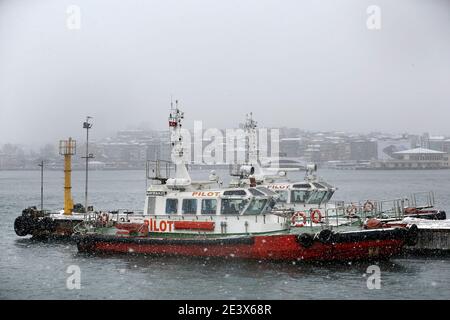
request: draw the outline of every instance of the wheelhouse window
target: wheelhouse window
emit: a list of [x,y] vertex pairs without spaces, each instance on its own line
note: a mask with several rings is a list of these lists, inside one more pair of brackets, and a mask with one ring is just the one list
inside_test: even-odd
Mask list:
[[276,192],[278,195],[278,199],[277,199],[279,202],[286,203],[288,198],[288,191],[284,190],[277,190]]
[[236,214],[241,214],[245,208],[248,202],[248,200],[244,199],[222,199],[221,204],[221,214],[229,214],[231,215]]
[[334,193],[334,191],[330,190],[327,192],[327,194],[322,201],[323,202],[328,202],[330,200]]
[[245,212],[245,214],[259,214],[263,213],[263,209],[265,208],[267,201],[267,199],[253,199]]
[[166,214],[177,214],[178,210],[178,199],[166,199]]
[[327,191],[321,191],[315,190],[317,191],[312,192],[312,194],[308,202],[310,204],[318,204],[322,203],[322,202],[324,198],[327,193]]
[[308,199],[310,195],[310,191],[304,190],[292,190],[291,193],[291,202],[294,203],[305,203]]
[[197,212],[197,199],[183,199],[182,206],[182,213],[185,214],[196,214]]
[[216,214],[217,206],[217,200],[215,199],[203,199],[202,201],[201,214],[211,215],[215,215]]

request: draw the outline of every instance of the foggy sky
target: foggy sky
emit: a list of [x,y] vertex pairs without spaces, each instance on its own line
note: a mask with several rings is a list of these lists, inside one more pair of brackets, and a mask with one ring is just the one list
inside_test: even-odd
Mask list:
[[[253,0],[163,0],[157,1],[119,0],[0,0],[0,143],[52,143],[69,136],[80,138],[83,134],[81,124],[87,114],[94,117],[93,138],[99,138],[131,126],[144,126],[165,129],[171,95],[180,101],[186,116],[186,126],[192,127],[193,120],[204,120],[204,127],[236,127],[251,110],[261,126],[296,127],[308,130],[338,130],[358,132],[375,131],[450,134],[450,0],[342,0],[275,0],[271,1]],[[66,9],[71,3],[81,8],[81,30],[69,30],[66,26]],[[381,8],[381,30],[367,30],[367,7],[374,4]]]

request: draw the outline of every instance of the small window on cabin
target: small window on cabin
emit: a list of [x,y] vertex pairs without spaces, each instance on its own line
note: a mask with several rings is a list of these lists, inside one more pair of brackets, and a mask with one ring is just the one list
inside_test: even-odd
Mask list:
[[242,213],[246,206],[248,202],[248,200],[244,199],[222,199],[221,203],[221,214],[237,215]]
[[278,197],[277,201],[282,203],[286,203],[288,198],[288,191],[284,190],[277,190],[276,192],[278,195]]
[[265,194],[258,190],[254,188],[250,188],[248,189],[251,194],[255,196],[265,196]]
[[166,199],[166,214],[177,214],[178,210],[178,199]]
[[239,196],[246,196],[247,194],[245,190],[241,190],[237,189],[239,190],[228,190],[223,192],[223,195],[228,196],[238,195]]
[[182,213],[185,214],[196,214],[197,212],[197,199],[183,199],[182,206]]
[[217,204],[217,200],[215,199],[203,199],[202,201],[201,214],[210,215],[214,215],[216,214]]
[[295,184],[291,187],[295,188],[310,189],[311,187],[311,185],[309,184]]
[[155,206],[156,198],[154,197],[148,197],[147,212],[147,214],[155,214]]
[[292,190],[291,193],[291,202],[294,203],[305,203],[309,197],[310,193],[309,191],[303,190]]
[[273,191],[265,187],[257,187],[256,189],[259,191],[263,192],[266,195],[272,196],[276,195],[276,192]]

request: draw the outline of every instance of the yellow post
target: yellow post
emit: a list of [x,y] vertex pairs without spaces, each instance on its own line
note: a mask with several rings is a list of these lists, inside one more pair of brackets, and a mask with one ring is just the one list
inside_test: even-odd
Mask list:
[[73,205],[73,201],[71,191],[71,158],[76,152],[76,141],[70,138],[67,140],[61,140],[59,147],[59,153],[64,156],[64,179],[65,177],[64,184],[64,215],[72,215]]

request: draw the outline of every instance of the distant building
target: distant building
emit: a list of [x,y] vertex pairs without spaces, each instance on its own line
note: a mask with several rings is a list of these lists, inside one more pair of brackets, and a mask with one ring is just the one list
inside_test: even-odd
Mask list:
[[416,146],[413,146],[411,140],[403,137],[398,138],[389,138],[379,139],[377,143],[377,160],[385,160],[394,159],[393,153],[409,149]]
[[396,152],[392,153],[394,158],[388,160],[382,161],[376,161],[372,163],[372,168],[377,169],[445,169],[449,168],[449,161],[448,154],[444,152],[418,147],[420,148],[410,149]]
[[446,152],[448,154],[450,154],[450,139],[448,139],[443,142],[443,147],[441,151]]
[[311,140],[301,151],[302,158],[308,162],[319,163],[336,160],[349,160],[349,147],[348,143],[338,141]]
[[300,151],[300,146],[301,138],[282,138],[281,140],[280,138],[280,143],[279,147],[280,153],[287,157],[299,157],[301,156]]
[[304,150],[303,149],[303,154],[302,154],[304,158],[307,162],[317,163],[320,162],[320,145],[318,144],[308,144]]
[[349,144],[339,140],[332,140],[328,139],[328,140],[320,144],[320,157],[318,162],[322,163],[323,162],[335,160],[348,160],[350,152]]
[[172,158],[170,158],[171,146],[169,142],[160,141],[159,143],[155,143],[147,144],[146,147],[146,158],[149,160],[163,160],[168,161]]
[[450,140],[443,136],[433,136],[429,138],[428,143],[428,148],[433,150],[440,151],[444,152],[449,153],[450,149]]
[[350,142],[350,160],[357,160],[355,161],[364,160],[373,160],[377,159],[377,141],[373,140],[356,140]]

